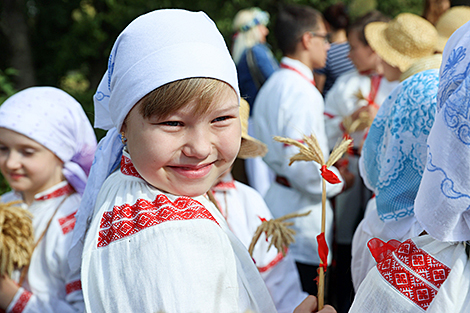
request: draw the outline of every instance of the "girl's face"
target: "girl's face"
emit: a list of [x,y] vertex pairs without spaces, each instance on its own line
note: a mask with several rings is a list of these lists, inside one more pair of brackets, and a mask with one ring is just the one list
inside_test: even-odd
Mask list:
[[12,189],[22,193],[27,203],[30,204],[37,193],[47,190],[63,180],[62,170],[63,164],[61,160],[52,152],[37,142],[23,135],[8,129],[0,128],[0,170]]
[[348,41],[350,46],[349,57],[356,68],[359,72],[363,72],[367,71],[376,70],[380,60],[376,53],[372,50],[370,46],[366,45],[359,39],[357,31],[351,31],[348,36]]
[[238,98],[233,90],[227,89],[216,99],[209,110],[198,117],[192,112],[197,100],[190,102],[182,108],[164,119],[155,116],[148,118],[144,118],[139,111],[140,105],[136,105],[129,113],[122,128],[127,139],[127,148],[133,163],[138,172],[148,183],[161,190],[175,195],[194,196],[200,196],[209,190],[216,181],[231,165],[239,150],[241,139],[241,128],[239,116]]

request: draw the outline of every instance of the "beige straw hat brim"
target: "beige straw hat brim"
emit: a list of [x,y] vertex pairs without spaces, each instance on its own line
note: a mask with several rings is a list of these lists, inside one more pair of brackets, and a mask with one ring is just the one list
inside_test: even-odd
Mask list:
[[401,75],[400,80],[401,81],[402,81],[420,72],[431,69],[439,69],[441,65],[442,59],[442,54],[435,54],[430,56],[424,57],[418,60],[410,66],[410,68]]
[[443,13],[436,23],[436,28],[439,35],[438,41],[436,45],[436,51],[443,52],[445,46],[449,38],[455,31],[466,23],[470,20],[470,7],[466,6],[456,6],[449,9]]
[[249,135],[248,132],[248,123],[250,108],[248,103],[245,99],[241,99],[239,108],[241,125],[242,131],[242,138],[240,150],[237,157],[242,159],[253,158],[260,156],[263,157],[267,152],[267,147],[265,144]]
[[393,20],[388,23],[382,22],[374,22],[367,25],[365,29],[365,35],[368,42],[372,49],[386,62],[392,66],[399,68],[401,72],[405,72],[415,61],[425,56],[433,54],[436,44],[438,35],[434,26],[424,19],[414,14],[408,13],[402,13]]

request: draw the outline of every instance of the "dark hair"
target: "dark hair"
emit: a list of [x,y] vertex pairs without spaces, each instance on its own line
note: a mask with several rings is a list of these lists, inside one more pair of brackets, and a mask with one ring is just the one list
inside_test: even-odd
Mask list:
[[296,48],[300,38],[307,31],[313,31],[318,29],[320,21],[322,23],[322,16],[318,11],[308,6],[292,5],[287,5],[280,8],[276,21],[274,29],[274,33],[279,47],[284,55],[295,53]]
[[364,45],[369,46],[369,45],[365,37],[365,28],[369,23],[376,22],[386,22],[388,23],[391,19],[380,12],[380,11],[374,10],[360,17],[353,23],[348,27],[347,32],[347,37],[353,31],[357,32],[358,38]]
[[334,30],[333,31],[342,29],[346,29],[349,25],[349,17],[347,13],[346,14],[345,6],[342,2],[338,2],[338,3],[332,5],[327,8],[323,13],[324,18],[332,28]]

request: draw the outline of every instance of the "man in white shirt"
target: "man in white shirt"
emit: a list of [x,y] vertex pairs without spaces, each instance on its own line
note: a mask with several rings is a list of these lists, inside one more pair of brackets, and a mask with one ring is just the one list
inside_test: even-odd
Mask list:
[[[315,86],[312,70],[325,66],[327,52],[330,46],[327,39],[327,33],[320,13],[308,6],[286,6],[279,12],[275,28],[275,35],[284,56],[281,61],[280,69],[273,74],[261,88],[255,101],[253,116],[255,136],[268,145],[268,152],[263,159],[276,174],[276,182],[272,184],[265,197],[266,202],[276,218],[292,212],[302,213],[311,210],[310,216],[295,219],[296,241],[291,247],[291,252],[297,264],[303,289],[311,294],[316,294],[316,284],[314,280],[320,260],[318,255],[316,237],[321,231],[321,211],[322,179],[319,165],[312,162],[297,162],[288,167],[289,158],[298,152],[298,148],[273,141],[273,136],[282,136],[301,140],[303,135],[315,134],[326,159],[328,159],[328,146],[323,117],[324,107],[323,98]],[[344,180],[337,169],[332,166],[331,170],[341,179],[341,183],[334,185],[327,183],[327,196],[331,197],[341,192],[345,186]],[[331,250],[333,212],[327,201],[326,230],[326,237]],[[346,173],[347,181],[351,175]]]

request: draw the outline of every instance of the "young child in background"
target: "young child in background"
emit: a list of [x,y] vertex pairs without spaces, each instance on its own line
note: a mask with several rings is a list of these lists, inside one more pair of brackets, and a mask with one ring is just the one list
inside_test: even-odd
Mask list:
[[17,200],[23,201],[22,207],[32,212],[35,241],[36,243],[29,266],[16,275],[20,282],[4,277],[0,279],[0,308],[8,312],[84,312],[84,307],[79,270],[72,271],[69,267],[67,256],[71,242],[75,219],[74,215],[78,208],[92,162],[96,146],[96,139],[92,128],[80,104],[67,93],[52,87],[32,87],[15,94],[5,101],[0,108],[0,169],[12,190],[1,197],[1,202],[7,202]]
[[82,253],[82,283],[86,312],[244,312],[248,310],[259,312],[275,312],[275,307],[264,283],[247,250],[229,229],[224,218],[205,194],[222,174],[229,169],[239,150],[241,134],[239,115],[239,96],[236,69],[223,38],[212,21],[204,13],[170,9],[154,11],[139,17],[129,24],[116,41],[112,49],[107,70],[94,97],[96,118],[95,126],[109,130],[105,138],[100,142],[77,218],[76,230],[70,253],[73,269],[81,265],[73,260]]
[[[229,172],[220,178],[216,185],[211,189],[217,202],[218,207],[225,218],[230,229],[244,245],[248,249],[255,233],[262,220],[269,220],[273,217],[261,195],[254,189],[233,179]],[[294,261],[288,253],[283,257],[282,252],[278,252],[274,245],[267,249],[270,243],[266,238],[262,233],[253,251],[253,259],[273,299],[279,313],[287,312],[291,313],[308,295],[302,291],[298,274]],[[242,128],[242,138],[240,150],[237,157],[242,159],[246,159],[265,155],[267,150],[266,145],[247,134],[249,111],[249,104],[242,98],[240,104],[240,116]]]

